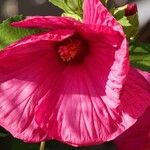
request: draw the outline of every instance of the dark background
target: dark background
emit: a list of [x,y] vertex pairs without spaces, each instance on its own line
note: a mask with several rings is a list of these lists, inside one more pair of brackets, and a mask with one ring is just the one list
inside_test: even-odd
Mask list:
[[0,20],[2,21],[4,19],[17,14],[23,14],[24,16],[41,15],[59,15],[61,14],[61,10],[50,3],[49,4],[48,0],[0,0]]

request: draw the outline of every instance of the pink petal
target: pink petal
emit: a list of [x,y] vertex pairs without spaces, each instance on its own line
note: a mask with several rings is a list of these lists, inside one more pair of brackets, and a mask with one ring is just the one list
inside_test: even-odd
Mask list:
[[126,149],[133,150],[149,150],[150,148],[150,118],[149,120],[150,112],[150,107],[149,107],[139,120],[131,127],[125,132],[115,139],[114,143],[115,143],[118,149],[119,150],[128,150]]
[[131,126],[136,120],[139,115],[141,115],[150,103],[150,95],[149,88],[146,82],[141,75],[136,72],[135,74],[131,71],[128,76],[120,101],[122,101],[118,108],[114,109],[110,107],[102,100],[106,93],[103,86],[106,79],[105,77],[101,75],[103,70],[102,70],[99,62],[94,59],[93,65],[89,64],[85,64],[80,66],[75,67],[70,65],[65,70],[63,74],[59,75],[59,79],[54,86],[52,90],[47,93],[47,98],[37,107],[36,116],[36,120],[39,125],[47,132],[50,137],[66,143],[70,144],[74,146],[84,146],[98,144],[114,139],[116,137]]
[[73,21],[71,19],[63,17],[45,16],[36,16],[32,17],[28,17],[25,19],[21,21],[17,22],[13,22],[12,25],[13,26],[17,27],[30,28],[36,28],[51,29],[56,28],[54,29],[62,28],[60,29],[64,28],[68,28],[67,29],[73,26]]
[[[92,42],[90,46],[92,50],[91,50],[89,62],[86,62],[91,64],[93,67],[96,60],[99,64],[96,69],[102,68],[100,73],[104,78],[105,76],[104,85],[105,92],[107,96],[107,97],[104,98],[104,102],[108,105],[113,108],[117,108],[120,103],[120,96],[126,77],[128,73],[129,66],[128,51],[127,42],[123,35],[122,35],[118,32],[115,31],[110,28],[105,28],[101,27],[100,29],[99,27],[99,36],[95,37],[95,41],[96,39],[97,41]],[[95,61],[92,60],[94,59]]]
[[[8,47],[5,51],[1,53],[0,58],[0,125],[12,133],[12,135],[16,137],[25,141],[32,142],[38,142],[47,139],[47,133],[40,128],[35,121],[35,117],[34,115],[36,106],[40,104],[40,101],[44,98],[46,94],[54,83],[56,79],[56,75],[62,72],[63,67],[58,60],[57,54],[55,50],[51,41],[47,40],[49,36],[46,36],[48,33],[41,35],[34,35],[24,39]],[[39,39],[44,36],[45,34],[46,39]]]
[[[126,76],[128,72],[129,68],[128,48],[128,44],[124,34],[121,26],[109,12],[103,5],[99,0],[94,0],[88,1],[90,0],[85,0],[84,3],[84,17],[83,22],[90,25],[88,26],[95,30],[101,34],[101,39],[99,38],[100,42],[96,42],[98,43],[94,45],[92,49],[96,49],[98,51],[100,46],[100,52],[103,53],[103,57],[101,53],[102,58],[98,60],[105,59],[104,63],[108,72],[107,76],[108,78],[106,79],[108,79],[105,92],[107,93],[107,97],[104,99],[105,103],[111,105],[109,106],[114,108],[117,107],[120,102],[119,99],[121,90],[126,79]],[[111,48],[115,48],[113,49],[107,48],[108,44]],[[101,47],[101,46],[104,42],[103,47]],[[95,53],[95,56],[99,54]],[[110,55],[108,59],[108,54]],[[114,32],[117,31],[116,33]]]
[[97,76],[96,70],[93,74],[93,70],[88,70],[87,66],[83,66],[74,68],[73,66],[68,66],[65,70],[63,74],[61,74],[60,78],[53,88],[53,90],[47,94],[47,99],[45,99],[37,109],[36,114],[36,119],[41,128],[42,128],[49,133],[47,134],[51,137],[74,146],[84,146],[97,144],[110,139],[115,136],[121,132],[115,120],[114,122],[107,109],[107,107],[101,98],[104,93],[103,92],[101,83],[103,80]]
[[[38,47],[41,45],[36,43],[41,42],[48,42],[50,45],[50,42],[53,46],[55,45],[51,43],[58,42],[59,42],[68,38],[74,34],[74,30],[64,29],[58,29],[58,30],[42,33],[34,35],[31,35],[16,42],[12,44],[8,47],[7,47],[2,51],[0,52],[2,53],[0,59],[3,58],[3,54],[5,58],[6,55],[16,55],[17,52],[18,54],[23,52],[24,53],[35,52],[40,49]],[[35,49],[31,49],[30,46],[30,44],[35,44]],[[12,51],[12,48],[16,48],[14,47],[18,48],[19,46],[20,50]],[[25,50],[21,48],[23,47],[25,46],[30,47],[24,51]],[[6,53],[3,53],[4,52]]]
[[[24,57],[22,57],[23,61],[19,60],[17,62],[15,57],[14,59],[11,58],[7,58],[4,62],[6,65],[5,67],[1,65],[3,62],[0,64],[0,69],[2,70],[0,74],[0,84],[1,82],[0,89],[0,125],[6,129],[11,132],[11,133],[14,137],[22,139],[22,140],[36,142],[43,140],[47,137],[45,132],[42,131],[38,126],[35,121],[34,116],[34,109],[38,102],[37,97],[39,100],[41,95],[36,96],[39,90],[35,90],[39,87],[34,81],[38,82],[42,82],[42,79],[38,79],[41,77],[35,75],[43,70],[36,68],[40,66],[38,65],[40,64],[35,63],[35,59],[32,54],[30,57],[33,57],[33,62],[32,65],[26,64],[24,63],[28,61],[31,63],[31,59],[28,58],[24,60]],[[14,62],[10,65],[11,60],[12,61],[16,61],[16,62]],[[35,69],[37,71],[32,71]],[[37,57],[40,58],[40,56]]]
[[121,26],[116,20],[103,5],[100,1],[101,0],[84,0],[84,3],[83,7],[84,5],[83,11],[84,9],[83,21],[86,25],[87,24],[93,25],[93,28],[96,28],[97,24],[99,27],[99,25],[104,26],[108,26],[114,29],[115,30],[119,31],[123,33],[122,27]]
[[141,70],[136,70],[143,75],[143,76],[148,82],[150,85],[150,72],[143,71]]
[[[118,150],[125,150],[129,149],[136,150],[149,150],[150,148],[150,121],[149,117],[150,113],[150,106],[132,127],[131,127],[126,131],[114,140],[114,142],[116,145]],[[144,71],[138,70],[138,72],[139,72],[144,76],[146,80],[150,83],[149,81],[149,77],[150,73]],[[143,86],[143,89],[147,88],[149,85],[149,92],[150,90],[150,84],[148,85],[147,83],[147,86]],[[138,96],[140,93],[141,95],[141,91],[139,94],[138,92],[134,94]],[[139,105],[139,112],[141,109],[142,105]],[[143,98],[141,102],[146,99],[145,98],[143,94]],[[137,104],[137,102],[136,101],[133,105]],[[133,83],[135,80],[134,78]],[[141,84],[143,85],[142,82]]]
[[[131,117],[136,118],[144,113],[145,109],[145,108],[149,107],[150,103],[150,85],[145,79],[136,69],[132,68],[131,68],[129,72],[128,77],[123,88],[123,92],[121,96],[121,103],[120,107],[122,107],[121,109],[125,110],[123,111],[129,113]],[[131,98],[132,95],[132,100]],[[130,98],[130,103],[129,101]]]

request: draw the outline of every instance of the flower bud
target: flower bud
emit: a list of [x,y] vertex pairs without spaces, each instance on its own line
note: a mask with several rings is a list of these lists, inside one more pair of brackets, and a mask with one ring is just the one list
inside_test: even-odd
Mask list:
[[125,16],[128,17],[126,16],[131,16],[137,13],[137,7],[136,3],[129,3],[128,5],[127,3],[127,8],[125,10]]

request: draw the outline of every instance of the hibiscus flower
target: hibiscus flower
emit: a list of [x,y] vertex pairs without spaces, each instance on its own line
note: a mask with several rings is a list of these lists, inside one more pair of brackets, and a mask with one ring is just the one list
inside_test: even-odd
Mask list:
[[[139,119],[136,123],[136,124],[131,127],[126,131],[114,140],[114,142],[117,146],[117,149],[120,150],[128,150],[126,149],[133,150],[149,150],[150,148],[150,118],[149,120],[150,112],[150,106],[143,115]],[[150,73],[148,73],[140,71],[145,78],[149,83],[150,85]]]
[[128,48],[126,39],[121,26],[118,23],[109,13],[107,9],[103,6],[99,0],[84,0],[84,9],[83,23],[70,18],[60,17],[53,17],[49,16],[45,17],[40,16],[32,17],[28,17],[23,21],[12,23],[13,26],[19,27],[44,29],[42,33],[29,36],[7,47],[0,55],[0,125],[9,131],[15,137],[28,142],[37,142],[50,139],[54,139],[76,146],[81,146],[99,144],[113,139],[131,126],[144,111],[150,102],[150,97],[149,86],[143,77],[135,70],[129,67]]

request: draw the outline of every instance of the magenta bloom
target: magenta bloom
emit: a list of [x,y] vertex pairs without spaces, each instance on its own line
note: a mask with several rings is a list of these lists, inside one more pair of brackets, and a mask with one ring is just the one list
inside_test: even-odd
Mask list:
[[[118,150],[149,150],[150,148],[150,118],[149,120],[150,112],[150,106],[145,113],[139,119],[136,123],[136,124],[131,127],[126,131],[118,137],[116,138],[114,142],[117,146]],[[150,85],[150,73],[142,72],[140,71],[145,78],[149,83]]]
[[105,7],[101,4],[99,0],[84,0],[84,18],[82,23],[70,18],[60,17],[31,17],[19,22],[13,23],[15,27],[37,28],[44,29],[44,33],[30,36],[15,43],[6,48],[0,55],[0,125],[7,129],[14,136],[28,142],[36,142],[49,139],[55,139],[76,146],[92,145],[108,141],[113,139],[131,126],[150,104],[150,95],[149,86],[144,78],[135,69],[129,69],[129,63],[127,42],[121,26],[117,22],[109,13]]

